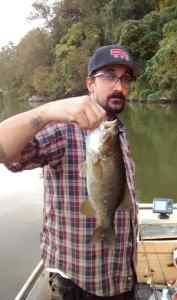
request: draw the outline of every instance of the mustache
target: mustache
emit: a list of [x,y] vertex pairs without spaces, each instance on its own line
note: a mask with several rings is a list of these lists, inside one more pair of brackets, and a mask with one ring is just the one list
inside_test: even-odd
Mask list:
[[126,100],[125,96],[121,93],[117,92],[113,92],[112,94],[108,96],[108,100],[112,98],[116,98],[117,99],[118,98],[124,100]]

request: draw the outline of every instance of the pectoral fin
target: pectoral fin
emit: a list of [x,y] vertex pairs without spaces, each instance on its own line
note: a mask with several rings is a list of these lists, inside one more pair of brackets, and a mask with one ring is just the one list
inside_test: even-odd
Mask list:
[[90,201],[86,200],[88,201],[84,201],[81,205],[80,210],[81,213],[89,217],[91,217],[95,216],[96,213],[95,210],[91,204]]

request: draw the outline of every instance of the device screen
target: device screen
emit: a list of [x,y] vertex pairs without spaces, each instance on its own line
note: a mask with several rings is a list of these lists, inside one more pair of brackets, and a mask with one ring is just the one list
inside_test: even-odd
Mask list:
[[154,206],[155,210],[160,211],[166,211],[167,207],[167,203],[164,201],[156,201],[155,204],[155,208]]

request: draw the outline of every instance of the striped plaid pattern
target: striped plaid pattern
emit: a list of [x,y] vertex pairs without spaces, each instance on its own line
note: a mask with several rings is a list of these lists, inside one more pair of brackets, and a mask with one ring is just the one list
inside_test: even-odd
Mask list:
[[80,214],[80,206],[81,202],[87,199],[86,179],[84,175],[81,171],[83,162],[85,161],[85,141],[86,131],[82,130],[75,125],[56,124],[52,124],[40,132],[34,139],[24,150],[22,158],[20,162],[12,164],[9,168],[14,171],[33,168],[42,166],[44,174],[44,213],[43,228],[41,236],[41,244],[42,258],[44,259],[46,267],[56,268],[61,270],[66,274],[80,287],[90,293],[100,296],[111,296],[131,290],[133,285],[133,270],[132,263],[135,263],[136,237],[137,224],[136,215],[134,176],[134,170],[127,141],[125,130],[119,122],[120,139],[126,171],[127,183],[129,194],[130,210],[118,208],[115,215],[115,223],[116,239],[115,248],[110,250],[106,244],[102,241],[94,244],[90,242],[94,230],[96,226],[96,221],[94,217],[88,217]]

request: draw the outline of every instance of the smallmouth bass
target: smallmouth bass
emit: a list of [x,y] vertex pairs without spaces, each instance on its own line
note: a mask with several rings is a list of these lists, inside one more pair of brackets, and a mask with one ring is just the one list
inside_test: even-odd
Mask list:
[[89,133],[86,139],[86,172],[88,196],[88,200],[83,202],[81,206],[81,212],[87,216],[96,216],[96,228],[93,234],[92,241],[95,242],[103,240],[110,246],[114,244],[115,238],[114,218],[116,210],[124,198],[126,186],[126,182],[125,169],[118,134],[118,128],[117,119],[112,121],[106,121],[100,125],[101,126]]

